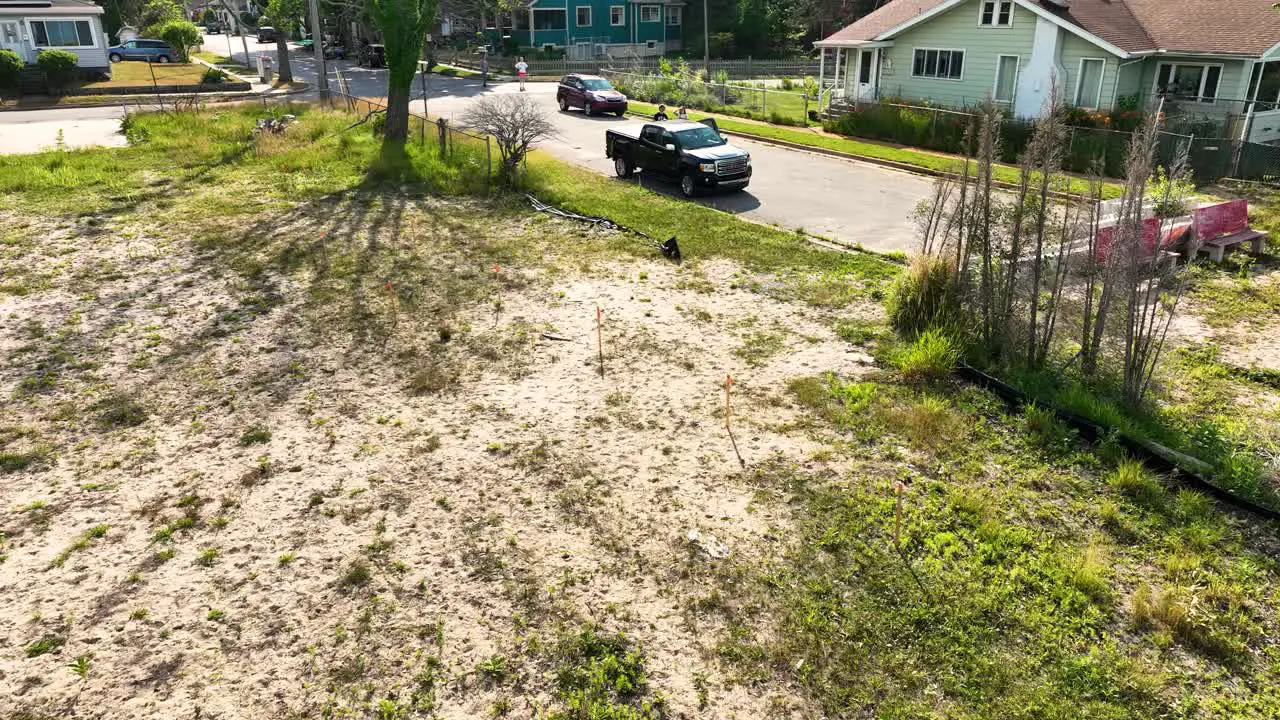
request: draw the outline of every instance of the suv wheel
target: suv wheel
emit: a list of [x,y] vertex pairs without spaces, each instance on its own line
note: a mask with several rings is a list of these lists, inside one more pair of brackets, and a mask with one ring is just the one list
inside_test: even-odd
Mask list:
[[591,101],[586,101],[584,104],[584,112],[586,116],[591,116],[595,114],[593,104]]
[[120,54],[116,53],[111,53],[109,56],[109,62],[116,63],[121,62],[123,58]]
[[561,112],[567,112],[569,109],[569,104],[566,97],[562,96],[558,99],[559,107]]
[[629,161],[620,156],[614,158],[614,166],[617,177],[622,178],[627,178],[631,176],[633,171]]
[[690,174],[686,174],[682,176],[680,183],[680,187],[682,194],[687,198],[693,198],[697,196],[698,189],[695,182],[694,177]]
[[165,55],[158,55],[155,61],[162,64],[166,64],[170,62],[169,56]]

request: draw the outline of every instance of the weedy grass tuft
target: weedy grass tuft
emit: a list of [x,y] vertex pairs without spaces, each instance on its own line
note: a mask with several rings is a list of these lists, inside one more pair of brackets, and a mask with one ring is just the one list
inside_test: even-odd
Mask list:
[[941,379],[952,372],[960,358],[962,349],[958,340],[940,328],[931,328],[922,332],[915,338],[896,350],[892,357],[892,363],[904,379],[911,381],[928,381]]

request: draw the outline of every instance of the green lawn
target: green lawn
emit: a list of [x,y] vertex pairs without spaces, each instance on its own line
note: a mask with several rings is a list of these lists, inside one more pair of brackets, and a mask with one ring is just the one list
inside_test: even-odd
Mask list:
[[[897,147],[790,127],[735,119],[731,117],[690,110],[689,115],[693,120],[714,116],[719,127],[728,132],[779,140],[871,159],[884,160],[913,166],[930,171],[954,173],[959,172],[962,166],[962,159],[953,156],[908,148]],[[1016,185],[1020,172],[1017,167],[999,164],[994,170],[995,180]],[[632,101],[629,106],[633,112],[651,116],[656,111],[657,105]],[[1085,194],[1089,191],[1086,180],[1074,179],[1071,186],[1072,193]],[[1119,197],[1122,187],[1115,183],[1105,183],[1104,197]]]
[[199,85],[206,70],[206,66],[195,63],[150,63],[131,61],[124,61],[111,65],[112,78],[107,81],[85,83],[82,87],[89,88],[146,86],[154,85]]

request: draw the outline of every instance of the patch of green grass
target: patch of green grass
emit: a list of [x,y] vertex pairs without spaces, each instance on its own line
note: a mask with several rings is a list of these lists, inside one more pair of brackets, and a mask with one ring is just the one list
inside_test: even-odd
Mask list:
[[148,412],[146,408],[130,395],[120,394],[112,394],[93,404],[90,409],[96,416],[96,420],[99,426],[108,429],[134,427],[145,422],[148,416]]
[[71,555],[88,547],[92,541],[102,538],[107,534],[110,526],[106,524],[98,524],[88,529],[71,544],[56,556],[50,563],[50,567],[62,567]]
[[913,381],[922,380],[937,380],[950,374],[954,369],[961,356],[961,344],[948,333],[940,329],[932,328],[921,333],[913,340],[905,344],[894,353],[892,360],[895,367],[904,379]]
[[0,450],[0,474],[20,471],[44,466],[52,456],[52,448],[44,444],[37,444],[26,450],[21,451],[13,450]]
[[784,335],[778,332],[769,332],[761,331],[749,334],[743,339],[743,344],[733,350],[734,354],[745,361],[750,367],[760,367],[768,363],[770,359],[784,350],[785,339]]
[[1188,296],[1208,326],[1218,328],[1234,328],[1242,325],[1260,328],[1274,322],[1280,314],[1280,283],[1272,279],[1227,277],[1207,266],[1198,267]]
[[253,424],[247,428],[241,435],[238,442],[243,446],[248,446],[256,444],[265,444],[270,442],[272,435],[271,430],[264,425],[260,424]]
[[205,567],[211,567],[216,561],[219,556],[220,552],[218,548],[209,547],[202,550],[195,561],[196,564]]
[[[794,233],[744,221],[721,211],[676,199],[565,164],[537,152],[530,157],[526,186],[539,199],[580,213],[607,217],[661,239],[677,235],[685,258],[723,257],[741,262],[757,272],[802,273],[807,281],[814,273],[828,281],[820,285],[810,285],[798,297],[805,302],[825,299],[827,285],[840,288],[839,301],[822,303],[831,306],[882,292],[885,284],[901,272],[901,267],[870,254],[835,252],[816,247]],[[630,251],[649,254],[653,251],[631,238],[622,238],[616,244]]]
[[551,712],[547,717],[551,720],[570,720],[590,717],[594,720],[659,720],[665,716],[665,701],[650,690],[646,672],[644,655],[635,648],[631,640],[621,633],[609,634],[589,625],[562,637],[552,650],[555,663],[555,695],[564,704],[564,709]]
[[[1025,431],[1026,419],[986,392],[958,386],[944,390],[878,382],[859,413],[842,414],[840,394],[849,384],[830,377],[795,380],[791,387],[817,423],[809,436],[835,433],[826,448],[850,467],[839,472],[778,458],[757,463],[745,477],[751,485],[778,495],[794,514],[783,534],[793,538],[766,558],[752,557],[714,571],[714,601],[699,602],[700,612],[716,612],[727,627],[717,640],[716,654],[744,683],[793,682],[822,715],[838,717],[857,707],[884,719],[949,716],[1002,718],[1089,717],[1268,716],[1277,706],[1273,686],[1276,609],[1268,604],[1279,570],[1262,543],[1235,529],[1198,493],[1172,498],[1138,465],[1123,464],[1109,483],[1095,458],[1081,453],[1064,458],[1029,451],[1038,445]],[[922,415],[951,416],[952,430],[931,428]],[[1161,654],[1178,644],[1178,664]],[[1090,517],[1096,507],[1103,529],[1094,531]],[[927,460],[915,454],[934,443]]]
[[351,591],[368,585],[372,580],[372,573],[369,564],[362,560],[356,560],[349,565],[344,571],[339,579],[338,584],[339,589],[347,591]]
[[45,634],[39,639],[28,644],[25,648],[25,653],[28,658],[35,657],[56,651],[64,645],[66,641],[65,636],[54,634]]
[[[741,121],[726,117],[691,111],[688,116],[695,121],[714,116],[720,129],[727,134],[737,134],[778,140],[868,158],[900,163],[936,172],[960,173],[964,161],[958,157],[929,151],[898,147],[831,134],[770,124]],[[994,179],[1001,182],[1015,184],[1019,183],[1020,171],[1015,166],[997,164],[993,170]],[[633,101],[628,104],[633,112],[652,116],[657,106]],[[1072,179],[1070,191],[1082,195],[1088,195],[1088,184],[1086,180]],[[1121,186],[1108,182],[1104,187],[1104,196],[1108,198],[1120,197]]]
[[207,620],[214,622],[220,622],[225,619],[226,615],[225,611],[218,609],[210,609],[207,614]]

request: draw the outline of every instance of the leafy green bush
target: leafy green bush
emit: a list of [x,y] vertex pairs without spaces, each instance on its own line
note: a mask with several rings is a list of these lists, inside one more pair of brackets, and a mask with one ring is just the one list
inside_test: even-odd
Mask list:
[[24,65],[20,57],[13,50],[0,49],[0,95],[15,93],[18,89],[20,75]]
[[950,328],[958,326],[960,313],[956,272],[947,260],[925,255],[918,255],[912,259],[907,271],[898,278],[890,291],[887,306],[889,319],[894,328],[904,333],[913,334],[932,327],[943,327]]
[[202,84],[220,84],[226,82],[228,77],[225,71],[214,67],[209,67],[203,73],[201,81]]
[[44,73],[50,89],[56,91],[66,89],[76,80],[78,57],[69,51],[57,49],[46,49],[40,51],[36,62]]
[[200,43],[202,39],[201,32],[195,24],[185,20],[171,20],[159,27],[158,37],[173,46],[178,55],[178,59],[184,62],[188,62],[190,49]]
[[898,350],[893,357],[893,363],[904,379],[912,381],[919,380],[935,380],[945,376],[952,372],[961,355],[961,344],[943,329],[931,328],[921,333],[908,345]]

